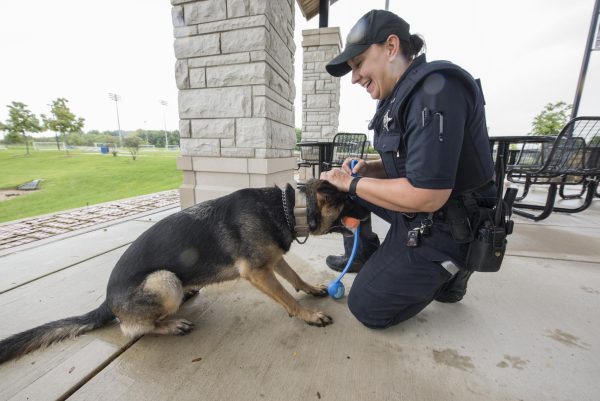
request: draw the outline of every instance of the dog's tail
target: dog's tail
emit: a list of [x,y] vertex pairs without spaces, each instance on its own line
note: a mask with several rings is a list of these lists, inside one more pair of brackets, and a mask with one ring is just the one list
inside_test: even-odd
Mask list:
[[45,324],[11,336],[0,341],[0,364],[9,360],[20,357],[37,349],[45,347],[68,338],[72,338],[105,325],[116,318],[109,308],[105,300],[98,308],[80,316],[71,317],[51,322]]

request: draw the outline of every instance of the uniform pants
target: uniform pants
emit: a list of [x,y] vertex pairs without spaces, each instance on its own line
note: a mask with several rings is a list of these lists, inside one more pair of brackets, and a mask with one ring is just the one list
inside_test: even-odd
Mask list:
[[386,328],[411,318],[425,308],[443,289],[444,285],[452,278],[451,274],[438,263],[427,260],[406,245],[409,226],[406,219],[401,213],[387,210],[357,199],[360,204],[391,224],[390,228],[384,241],[365,263],[354,280],[348,298],[348,306],[351,312],[361,323],[370,328]]

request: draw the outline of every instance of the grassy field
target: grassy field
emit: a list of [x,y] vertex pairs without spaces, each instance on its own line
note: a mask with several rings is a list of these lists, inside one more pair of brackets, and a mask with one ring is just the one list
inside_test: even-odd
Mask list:
[[24,148],[10,148],[6,150],[0,150],[0,189],[14,189],[19,185],[34,179],[43,179],[40,191],[0,202],[0,222],[2,222],[120,199],[172,189],[179,187],[182,181],[182,173],[176,167],[176,157],[179,152],[149,152],[140,154],[134,162],[130,156],[123,154],[118,156],[70,152],[68,157],[64,152],[52,151],[33,151],[27,156]]

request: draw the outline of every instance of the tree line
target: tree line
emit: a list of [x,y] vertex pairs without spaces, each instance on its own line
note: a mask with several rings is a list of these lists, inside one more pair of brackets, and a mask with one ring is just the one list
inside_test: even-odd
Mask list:
[[[55,137],[37,137],[36,141],[56,141],[57,147],[60,151],[59,140],[67,145],[82,146],[93,146],[99,142],[113,147],[119,144],[119,131],[102,131],[94,130],[83,132],[85,120],[74,115],[68,107],[68,100],[64,98],[56,98],[50,105],[50,115],[41,114],[41,120],[27,108],[25,103],[12,101],[8,106],[9,116],[5,123],[0,122],[0,130],[5,131],[4,144],[18,144],[25,143],[27,154],[29,154],[29,143],[32,138],[28,134],[50,130],[55,132]],[[548,103],[540,113],[534,117],[529,135],[557,135],[569,119],[572,106],[562,101],[554,103]],[[165,147],[165,130],[147,130],[139,129],[134,131],[122,132],[124,137],[138,137],[137,143],[152,145],[159,147]],[[168,145],[180,145],[179,131],[174,131],[167,131]],[[296,127],[296,135],[297,143],[301,140],[301,131]]]
[[[5,123],[0,122],[0,130],[5,131],[4,144],[25,144],[27,154],[29,154],[29,143],[33,140],[30,134],[48,131],[54,131],[54,136],[42,137],[36,137],[35,141],[44,142],[55,141],[60,151],[60,142],[64,142],[68,146],[92,146],[99,143],[105,144],[113,147],[119,144],[119,131],[104,131],[92,130],[87,132],[83,131],[85,119],[74,115],[68,106],[68,100],[64,98],[58,98],[51,102],[49,115],[41,114],[39,118],[29,110],[26,104],[14,101],[7,105],[10,113]],[[131,136],[139,137],[139,143],[151,145],[158,147],[165,147],[165,130],[145,130],[139,129],[134,131],[122,131],[123,138]],[[179,145],[179,131],[166,131],[169,145]]]

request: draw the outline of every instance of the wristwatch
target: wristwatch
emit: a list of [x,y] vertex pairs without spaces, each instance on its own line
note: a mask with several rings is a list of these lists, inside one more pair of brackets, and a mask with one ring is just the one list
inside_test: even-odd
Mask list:
[[353,177],[353,178],[350,184],[348,192],[351,196],[357,196],[356,191],[357,184],[358,182],[362,177]]

